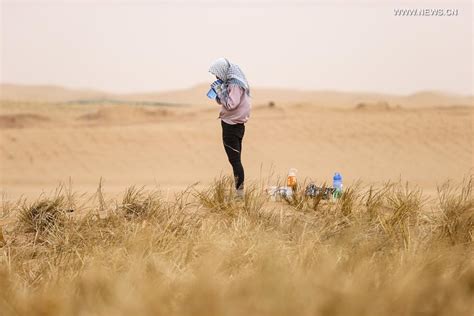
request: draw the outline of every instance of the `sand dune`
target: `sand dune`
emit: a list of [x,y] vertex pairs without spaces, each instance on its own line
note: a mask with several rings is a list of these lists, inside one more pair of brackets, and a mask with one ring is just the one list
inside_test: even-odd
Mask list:
[[[360,103],[370,103],[387,102],[392,105],[410,108],[431,107],[440,107],[456,105],[467,106],[474,106],[473,96],[466,96],[433,91],[424,91],[408,95],[399,95],[364,92],[343,92],[339,91],[282,89],[252,87],[253,105],[266,104],[272,101],[279,105],[298,104],[310,104],[325,107],[353,107]],[[138,93],[130,94],[118,94],[89,90],[81,90],[69,89],[53,86],[37,86],[2,84],[0,88],[0,100],[46,102],[71,102],[89,100],[95,101],[104,100],[110,100],[124,102],[156,102],[173,104],[196,105],[209,105],[213,103],[204,96],[209,88],[208,84],[200,84],[187,89],[163,92]]]
[[355,109],[359,110],[370,111],[385,111],[396,110],[400,110],[403,108],[399,105],[395,106],[391,105],[387,102],[379,101],[380,102],[372,103],[367,103],[363,102],[356,105]]
[[10,114],[0,115],[0,129],[11,128],[21,128],[39,126],[49,121],[49,118],[45,116],[37,114],[20,113],[18,114]]
[[[10,197],[17,197],[23,194],[35,197],[44,190],[48,191],[71,178],[77,190],[94,191],[101,177],[108,192],[119,192],[132,184],[158,187],[166,191],[180,190],[197,182],[207,184],[222,173],[229,174],[231,170],[223,150],[216,106],[188,107],[141,107],[122,105],[118,106],[17,103],[2,102],[1,116],[21,118],[22,128],[4,128],[0,136],[0,189]],[[342,172],[346,184],[360,179],[366,184],[400,179],[408,180],[434,193],[437,184],[449,178],[458,179],[471,173],[473,160],[472,127],[473,107],[452,107],[387,111],[358,110],[354,108],[329,108],[311,104],[277,105],[273,107],[255,105],[247,127],[244,141],[243,160],[248,181],[257,181],[274,174],[273,179],[265,182],[275,184],[278,176],[284,177],[289,168],[297,167],[299,179],[313,180],[319,183],[330,182],[332,174],[336,171]],[[38,125],[37,118],[50,117]]]
[[46,102],[63,102],[72,100],[87,99],[96,99],[107,98],[107,93],[92,90],[78,89],[68,89],[60,86],[44,85],[29,85],[7,84],[0,84],[0,100]]
[[100,124],[111,123],[140,122],[146,122],[159,120],[173,115],[172,111],[165,109],[149,109],[142,107],[119,105],[121,106],[114,106],[101,108],[96,111],[84,114],[77,118],[78,120],[92,122]]

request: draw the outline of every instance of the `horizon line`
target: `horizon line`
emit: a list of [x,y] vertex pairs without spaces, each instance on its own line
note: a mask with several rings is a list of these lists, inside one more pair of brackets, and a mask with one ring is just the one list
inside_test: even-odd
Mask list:
[[[474,90],[470,93],[460,93],[447,90],[433,89],[421,89],[406,93],[400,93],[370,90],[349,90],[333,88],[320,88],[322,89],[314,88],[298,88],[279,86],[270,86],[262,85],[253,87],[252,89],[261,90],[285,90],[303,92],[329,92],[342,93],[365,94],[378,94],[398,96],[408,96],[423,93],[434,93],[453,96],[470,97],[474,97]],[[83,87],[63,85],[51,83],[22,83],[6,82],[0,81],[0,86],[9,85],[13,86],[34,87],[42,87],[59,88],[68,90],[83,91],[90,91],[107,94],[118,95],[150,94],[162,94],[172,92],[189,90],[201,86],[209,84],[205,82],[196,83],[192,85],[179,88],[175,88],[164,90],[159,89],[155,90],[115,91],[105,89],[90,87]]]

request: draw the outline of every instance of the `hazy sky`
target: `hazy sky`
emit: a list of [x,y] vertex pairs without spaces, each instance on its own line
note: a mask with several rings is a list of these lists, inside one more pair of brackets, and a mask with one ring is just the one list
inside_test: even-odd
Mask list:
[[[310,1],[224,1],[80,0],[1,0],[1,82],[32,84],[54,84],[77,88],[93,88],[116,92],[153,91],[184,88],[214,79],[207,72],[210,62],[223,55],[236,63],[245,71],[251,85],[299,88],[406,93],[427,89],[473,94],[473,5],[471,1]],[[458,9],[458,16],[395,16],[394,8],[427,8]]]

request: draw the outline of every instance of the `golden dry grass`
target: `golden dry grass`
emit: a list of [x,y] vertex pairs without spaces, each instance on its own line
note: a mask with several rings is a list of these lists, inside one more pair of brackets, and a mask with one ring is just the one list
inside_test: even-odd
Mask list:
[[192,187],[172,198],[166,198],[158,192],[132,187],[125,192],[122,200],[107,200],[100,185],[97,193],[88,200],[75,196],[69,188],[62,188],[50,197],[43,196],[34,202],[3,203],[3,216],[17,216],[17,221],[3,228],[4,241],[0,250],[0,310],[2,315],[337,315],[472,315],[474,311],[474,201],[472,197],[473,177],[459,184],[447,183],[439,188],[437,200],[429,200],[418,188],[402,183],[388,183],[380,187],[365,187],[361,184],[350,187],[342,198],[334,202],[310,199],[299,193],[297,201],[270,202],[259,184],[248,186],[245,200],[236,200],[231,193],[232,182],[226,177],[217,179],[207,190],[198,190]]

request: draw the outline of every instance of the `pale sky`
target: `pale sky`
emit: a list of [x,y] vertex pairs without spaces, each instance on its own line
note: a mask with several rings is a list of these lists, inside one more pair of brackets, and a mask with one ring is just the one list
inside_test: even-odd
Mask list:
[[[436,90],[473,95],[473,1],[393,1],[385,0],[361,1],[295,1],[289,0],[223,1],[81,0],[1,0],[1,83],[52,84],[75,88],[92,88],[115,92],[159,91],[186,88],[198,83],[213,81],[208,71],[209,64],[218,57],[226,57],[240,65],[246,74],[251,86],[354,91],[371,91],[406,94],[421,90]],[[458,16],[395,16],[394,10],[403,8],[437,8],[458,10]]]

